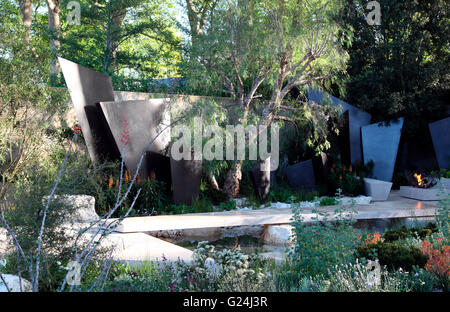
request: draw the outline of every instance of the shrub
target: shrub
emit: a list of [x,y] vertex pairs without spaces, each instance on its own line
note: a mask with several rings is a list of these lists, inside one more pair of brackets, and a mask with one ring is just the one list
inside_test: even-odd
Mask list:
[[445,290],[450,289],[450,246],[446,245],[442,245],[443,238],[439,238],[436,248],[429,242],[425,240],[422,243],[422,253],[427,256],[428,256],[428,260],[425,266],[425,268],[428,272],[433,273],[438,277],[441,284]]
[[360,246],[356,248],[358,257],[370,260],[374,260],[378,259],[381,265],[385,265],[390,270],[394,269],[396,270],[401,268],[404,270],[411,271],[414,265],[423,269],[427,261],[427,257],[422,254],[421,250],[413,246],[406,247],[393,243],[384,242],[376,244],[371,244],[364,246]]
[[338,203],[338,202],[335,198],[331,197],[325,197],[327,196],[323,197],[322,197],[320,201],[320,206],[330,206],[337,205]]
[[[141,189],[141,192],[137,200],[131,215],[146,215],[154,213],[158,214],[162,213],[161,209],[169,204],[167,187],[164,182],[153,179],[142,180],[138,177],[131,189],[129,195],[125,200],[122,207],[117,213],[118,216],[123,215],[129,208],[138,190]],[[98,213],[102,215],[108,212],[116,203],[120,182],[120,172],[117,174],[117,165],[110,167],[97,177],[97,181],[101,189],[96,188],[95,192],[87,190],[88,195],[93,195],[96,199],[96,208]],[[121,192],[125,191],[131,183],[132,177],[128,171],[125,171],[122,182]]]
[[327,277],[320,277],[315,279],[312,283],[312,290],[336,292],[396,292],[423,291],[427,292],[432,291],[435,283],[435,278],[423,269],[414,268],[411,272],[400,270],[391,272],[385,267],[380,267],[378,278],[367,264],[356,261],[356,263],[352,263],[337,265],[329,269]]
[[369,176],[373,168],[374,163],[371,161],[366,165],[359,161],[354,164],[347,167],[339,162],[337,164],[333,164],[328,177],[328,182],[329,190],[331,194],[335,194],[338,189],[341,189],[343,194],[346,195],[355,196],[365,194],[364,185],[364,178]]
[[[356,235],[358,231],[351,226],[354,222],[352,212],[343,206],[335,210],[336,219],[331,222],[329,214],[313,210],[318,214],[315,222],[311,224],[305,224],[304,219],[299,208],[294,208],[294,214],[292,223],[295,240],[295,246],[289,253],[289,257],[297,273],[299,278],[306,276],[314,276],[318,274],[327,274],[327,267],[342,263],[347,263],[354,260],[354,250],[359,242]],[[320,216],[321,221],[317,220]]]
[[425,227],[421,229],[413,228],[408,229],[406,226],[402,226],[400,229],[396,229],[388,230],[383,234],[383,238],[388,242],[392,242],[410,237],[415,237],[417,236],[423,239],[428,236],[429,236],[433,233],[436,233],[438,230],[436,225],[432,223],[428,223]]
[[219,209],[224,211],[228,211],[236,209],[236,201],[234,200],[230,200],[232,201],[224,202],[220,203],[219,208]]

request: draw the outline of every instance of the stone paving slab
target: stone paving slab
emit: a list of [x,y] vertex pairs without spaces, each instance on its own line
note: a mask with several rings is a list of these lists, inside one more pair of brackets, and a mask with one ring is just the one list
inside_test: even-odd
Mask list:
[[[124,220],[120,226],[116,228],[116,232],[127,233],[162,231],[171,230],[228,227],[255,225],[286,224],[290,223],[293,215],[292,209],[278,209],[269,208],[265,209],[238,211],[233,211],[163,216],[139,217],[131,217]],[[435,216],[438,208],[438,201],[432,201],[422,202],[400,197],[397,191],[392,191],[388,201],[382,202],[376,202],[369,205],[357,205],[353,208],[357,211],[355,218],[359,220],[397,218],[431,217]],[[305,222],[313,222],[317,215],[310,209],[303,209],[303,215]],[[318,210],[333,212],[338,206],[328,206],[326,207],[317,207]]]
[[114,260],[125,262],[125,261],[133,263],[147,261],[162,261],[164,257],[169,261],[173,261],[182,260],[189,263],[192,259],[192,251],[187,249],[154,237],[143,233],[129,233],[125,234],[113,233],[106,237],[105,246],[112,244],[115,248],[113,255]]

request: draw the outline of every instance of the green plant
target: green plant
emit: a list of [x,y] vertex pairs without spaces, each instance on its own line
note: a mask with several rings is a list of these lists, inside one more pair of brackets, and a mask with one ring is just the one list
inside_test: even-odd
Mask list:
[[306,276],[314,276],[318,274],[326,274],[328,267],[341,263],[347,263],[354,260],[354,249],[359,242],[356,235],[358,231],[351,226],[354,222],[352,209],[341,205],[334,211],[333,215],[316,210],[312,211],[318,215],[312,219],[313,223],[307,224],[298,207],[294,208],[294,215],[292,221],[295,242],[295,246],[289,253],[289,257],[299,278]]
[[365,194],[364,185],[364,178],[370,176],[374,164],[373,161],[368,162],[366,165],[360,161],[358,161],[353,165],[348,166],[342,165],[338,160],[337,164],[333,164],[328,177],[328,182],[329,190],[330,194],[335,194],[336,190],[341,189],[343,194],[346,195],[356,196],[358,195]]
[[[169,204],[168,189],[164,182],[153,179],[142,180],[138,178],[133,185],[130,191],[130,197],[125,200],[121,209],[117,212],[116,216],[122,216],[127,212],[138,190],[141,188],[140,195],[137,199],[133,210],[132,215],[138,215],[161,214],[164,206],[165,207]],[[118,169],[118,164],[108,164],[105,169],[98,173],[97,180],[90,183],[96,186],[85,190],[85,193],[96,198],[96,210],[101,215],[107,213],[114,205],[117,199],[117,194],[119,190],[120,182],[120,169]],[[121,188],[122,192],[128,188],[131,183],[131,176],[129,172],[125,170]]]
[[421,229],[413,228],[406,228],[406,226],[402,226],[401,228],[388,230],[383,234],[383,238],[384,238],[386,242],[392,242],[410,237],[415,237],[417,236],[422,239],[434,233],[438,232],[437,226],[433,223],[428,223],[425,227]]
[[416,292],[421,291],[427,292],[432,291],[435,284],[435,278],[424,270],[416,268],[409,272],[401,270],[391,272],[384,266],[380,266],[379,274],[375,272],[365,262],[361,263],[357,259],[356,263],[341,264],[330,268],[326,277],[316,277],[313,282],[313,290],[318,290],[334,292],[407,292],[412,291]]
[[450,170],[442,169],[440,169],[440,175],[443,179],[444,178],[450,179]]
[[375,244],[370,244],[366,246],[358,246],[356,249],[358,257],[370,260],[374,260],[378,259],[381,265],[385,265],[390,270],[397,270],[401,268],[404,270],[411,271],[414,265],[415,266],[423,268],[427,262],[427,257],[423,255],[420,249],[413,246],[406,247],[398,244],[386,242]]
[[327,196],[320,198],[320,206],[330,206],[337,205],[338,203],[338,202],[335,198],[331,197],[325,197]]
[[219,208],[220,210],[224,211],[228,211],[236,209],[236,201],[234,200],[230,200],[232,201],[224,202],[220,203]]

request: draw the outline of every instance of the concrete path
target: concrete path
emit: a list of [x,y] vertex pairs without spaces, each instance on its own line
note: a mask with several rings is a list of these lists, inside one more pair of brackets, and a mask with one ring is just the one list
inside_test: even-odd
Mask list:
[[[268,208],[248,211],[232,211],[164,216],[138,217],[132,217],[125,219],[116,231],[122,233],[128,233],[191,229],[226,227],[257,225],[284,224],[290,223],[293,215],[292,209],[278,209]],[[392,191],[387,202],[375,202],[369,205],[358,205],[353,208],[357,211],[355,218],[359,220],[401,218],[430,217],[435,216],[439,207],[437,201],[432,201],[422,202],[398,196],[398,191]],[[302,214],[304,218],[305,222],[312,222],[318,215],[313,213],[311,208],[304,208]],[[327,206],[325,207],[317,207],[317,210],[330,212],[331,214],[338,206]]]

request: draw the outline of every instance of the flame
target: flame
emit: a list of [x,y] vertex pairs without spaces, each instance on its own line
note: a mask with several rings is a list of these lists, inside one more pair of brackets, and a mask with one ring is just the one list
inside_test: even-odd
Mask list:
[[422,176],[423,175],[415,173],[414,175],[414,179],[415,177],[417,181],[419,186],[422,186],[423,185],[423,181]]

